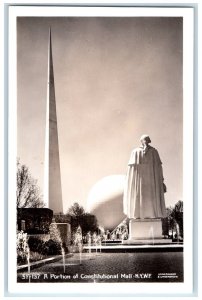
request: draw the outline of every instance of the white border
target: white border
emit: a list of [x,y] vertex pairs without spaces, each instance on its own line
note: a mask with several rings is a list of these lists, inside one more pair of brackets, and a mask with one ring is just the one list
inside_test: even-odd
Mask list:
[[9,7],[9,151],[8,155],[9,163],[9,177],[8,188],[9,192],[8,207],[8,225],[9,257],[8,266],[9,282],[8,289],[9,293],[32,294],[40,293],[40,295],[51,294],[56,294],[56,284],[42,283],[27,284],[25,283],[16,283],[16,273],[15,269],[16,263],[16,242],[15,238],[16,226],[16,214],[15,210],[16,188],[16,179],[15,174],[16,170],[17,138],[16,130],[17,118],[17,107],[16,48],[16,20],[17,16],[99,16],[123,16],[127,17],[138,16],[183,16],[183,57],[184,61],[183,68],[183,74],[184,102],[183,114],[184,119],[183,126],[183,147],[184,151],[183,156],[183,187],[185,218],[184,226],[185,238],[184,254],[185,259],[184,268],[184,283],[154,283],[150,284],[146,283],[101,283],[97,284],[87,283],[57,283],[57,295],[63,294],[71,294],[84,295],[97,294],[102,295],[107,293],[108,295],[119,294],[123,295],[136,294],[142,295],[163,294],[171,295],[175,294],[188,294],[192,293],[193,287],[193,248],[192,250],[193,242],[193,176],[193,8],[149,8],[93,7],[43,7],[16,7]]

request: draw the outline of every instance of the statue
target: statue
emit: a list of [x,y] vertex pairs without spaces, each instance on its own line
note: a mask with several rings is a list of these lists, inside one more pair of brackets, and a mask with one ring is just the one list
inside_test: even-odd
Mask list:
[[164,183],[162,167],[162,163],[157,150],[149,145],[151,142],[149,135],[143,135],[140,140],[142,145],[138,148],[136,148],[132,151],[128,166],[124,190],[123,204],[124,208],[124,212],[128,218],[135,219],[158,219],[166,217],[166,210],[165,205],[164,194],[166,191],[166,187]]

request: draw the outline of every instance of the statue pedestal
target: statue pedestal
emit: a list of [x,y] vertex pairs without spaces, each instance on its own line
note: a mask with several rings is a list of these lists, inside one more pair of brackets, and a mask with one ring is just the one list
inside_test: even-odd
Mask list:
[[162,234],[162,224],[161,219],[131,219],[129,223],[129,240],[152,239],[160,239],[163,237]]

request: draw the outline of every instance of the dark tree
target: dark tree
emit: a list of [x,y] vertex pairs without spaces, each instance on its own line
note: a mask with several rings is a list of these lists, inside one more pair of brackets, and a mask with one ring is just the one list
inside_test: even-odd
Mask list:
[[17,208],[37,208],[44,207],[44,203],[43,203],[39,188],[37,185],[37,180],[33,179],[31,175],[27,166],[25,165],[21,165],[18,159],[17,164],[17,189],[16,193],[17,201]]
[[183,237],[183,201],[179,200],[175,205],[172,212],[172,215],[176,222],[179,226],[179,232],[182,237]]
[[82,217],[81,219],[80,217],[80,227],[81,225],[83,235],[86,235],[89,231],[94,232],[98,230],[98,227],[97,218],[93,215],[89,213],[85,213]]
[[171,208],[166,208],[167,217],[166,215],[166,217],[162,219],[162,232],[164,236],[168,236],[169,235],[170,223],[169,216],[172,210]]
[[85,211],[84,208],[77,203],[76,202],[69,208],[68,213],[69,215],[73,217],[78,217],[84,215]]
[[[43,234],[41,233],[47,234],[49,231],[49,227],[52,221],[53,213],[54,212],[50,209],[46,208],[18,208],[17,211],[17,217],[18,229],[23,231],[29,234]],[[21,221],[24,220],[25,222],[25,229],[21,228]]]
[[82,230],[82,234],[85,235],[90,231],[93,232],[97,230],[98,228],[97,220],[95,216],[89,213],[86,213],[83,207],[78,204],[79,203],[74,203],[70,208],[68,211],[67,215],[71,216],[71,226],[72,234],[74,234],[74,233],[80,224]]
[[164,235],[168,235],[170,229],[173,233],[173,231],[176,231],[177,227],[178,224],[179,228],[179,233],[182,238],[183,236],[183,201],[179,200],[175,205],[174,207],[168,207],[167,210],[167,217],[162,219],[163,236]]

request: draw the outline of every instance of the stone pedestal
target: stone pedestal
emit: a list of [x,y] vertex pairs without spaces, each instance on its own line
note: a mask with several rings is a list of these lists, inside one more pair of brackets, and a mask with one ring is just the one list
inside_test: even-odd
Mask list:
[[161,219],[131,219],[129,223],[129,240],[138,240],[147,239],[145,240],[154,239],[160,239],[163,237],[162,234],[162,224]]

